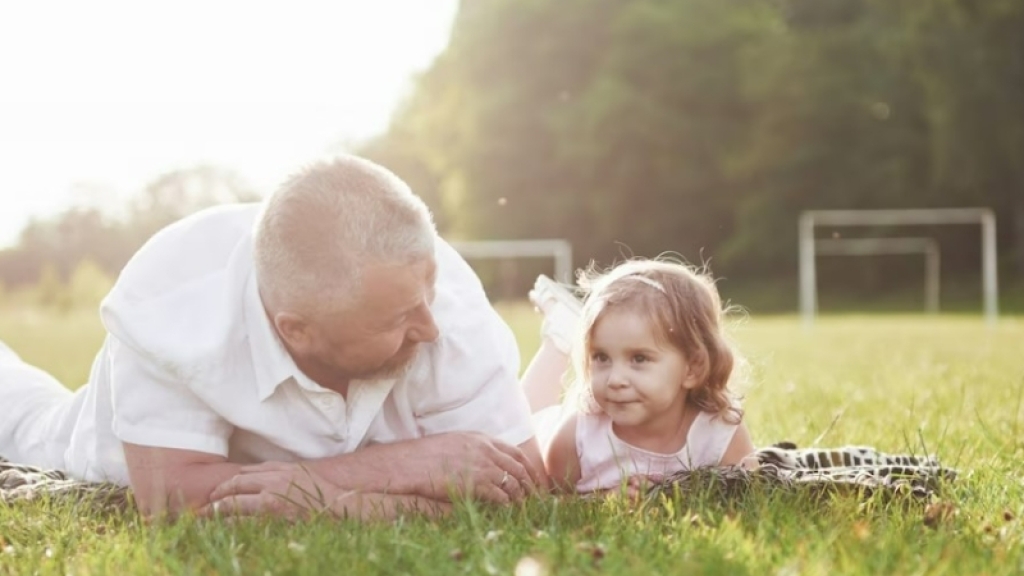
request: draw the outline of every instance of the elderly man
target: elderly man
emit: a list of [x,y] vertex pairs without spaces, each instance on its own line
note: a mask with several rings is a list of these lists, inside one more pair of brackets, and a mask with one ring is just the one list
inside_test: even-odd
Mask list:
[[513,335],[489,304],[478,279],[456,252],[437,236],[428,208],[400,179],[378,165],[352,156],[312,166],[290,179],[261,205],[222,206],[195,214],[160,231],[129,261],[100,310],[108,334],[86,385],[74,394],[0,345],[0,454],[11,460],[62,469],[81,479],[131,484],[140,509],[147,514],[181,511],[296,514],[313,507],[356,516],[389,515],[400,509],[442,510],[454,493],[494,502],[515,501],[546,482],[528,407],[517,381],[519,358]]

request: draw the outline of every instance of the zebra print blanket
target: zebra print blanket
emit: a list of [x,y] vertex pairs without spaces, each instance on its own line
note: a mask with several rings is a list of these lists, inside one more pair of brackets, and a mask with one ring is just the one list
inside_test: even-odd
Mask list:
[[783,442],[758,450],[755,454],[760,465],[755,471],[737,467],[710,468],[679,472],[649,490],[651,495],[712,489],[725,497],[734,496],[758,485],[771,489],[785,489],[827,494],[844,493],[867,497],[879,492],[895,496],[905,496],[926,500],[939,491],[943,484],[957,479],[957,470],[941,465],[936,457],[907,454],[886,454],[869,447],[847,446],[836,448],[798,449],[794,443]]
[[44,470],[36,467],[12,463],[0,457],[0,505],[46,498],[51,501],[80,503],[108,510],[126,510],[133,506],[130,491],[125,487],[107,483],[90,483],[69,478],[64,472],[57,470]]
[[[712,490],[726,498],[740,495],[755,486],[777,489],[809,488],[813,491],[848,493],[865,496],[878,492],[922,498],[930,497],[946,482],[954,480],[958,474],[955,470],[941,466],[936,457],[899,454],[886,454],[867,447],[846,447],[826,449],[798,449],[792,443],[781,443],[758,450],[756,455],[761,467],[752,471],[737,467],[711,468],[680,472],[651,488],[650,495]],[[71,501],[110,510],[124,510],[133,507],[130,490],[113,484],[90,483],[74,480],[62,472],[15,464],[0,458],[0,506],[46,497],[52,501]]]

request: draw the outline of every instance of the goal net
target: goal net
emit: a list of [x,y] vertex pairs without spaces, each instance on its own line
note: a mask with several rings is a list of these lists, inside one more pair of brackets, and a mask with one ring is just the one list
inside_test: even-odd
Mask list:
[[994,213],[987,208],[950,208],[944,209],[846,210],[819,210],[802,212],[799,222],[799,287],[800,309],[805,325],[812,326],[817,306],[816,255],[824,253],[905,253],[916,251],[927,253],[933,249],[934,271],[925,272],[935,276],[934,286],[928,287],[932,281],[926,279],[927,302],[937,308],[938,288],[938,245],[928,249],[930,239],[914,238],[865,239],[840,241],[831,241],[815,238],[815,227],[915,225],[981,224],[981,275],[984,315],[988,324],[994,324],[998,315],[996,224]]

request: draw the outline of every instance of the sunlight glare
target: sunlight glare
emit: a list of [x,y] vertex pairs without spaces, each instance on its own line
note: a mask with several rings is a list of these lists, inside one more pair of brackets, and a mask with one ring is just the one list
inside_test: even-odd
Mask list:
[[0,246],[12,243],[29,216],[51,213],[81,201],[114,206],[164,172],[209,163],[235,170],[263,194],[299,166],[385,129],[391,110],[408,92],[412,74],[425,68],[446,44],[457,1],[389,0],[271,4],[188,0],[164,5],[115,0],[7,3],[0,6],[0,194]]

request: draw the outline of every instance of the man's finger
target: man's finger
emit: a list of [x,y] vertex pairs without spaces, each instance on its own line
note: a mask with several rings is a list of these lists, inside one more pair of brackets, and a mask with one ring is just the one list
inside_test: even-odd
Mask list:
[[235,475],[217,486],[210,494],[210,498],[211,502],[220,500],[224,498],[242,493],[239,484],[243,475]]
[[267,473],[250,473],[248,474],[239,474],[233,477],[216,487],[210,495],[210,500],[219,500],[234,495],[257,494],[278,483],[273,481],[278,477]]
[[236,493],[235,484],[240,475],[235,475],[216,486],[211,492],[209,496],[210,501],[213,502]]
[[517,500],[528,493],[532,493],[536,491],[536,486],[533,481],[526,468],[518,461],[502,452],[499,451],[494,453],[495,462],[502,471],[501,475],[497,477],[496,484],[502,489],[509,493],[513,500]]
[[487,483],[487,484],[473,486],[472,490],[475,497],[479,500],[496,504],[509,504],[512,500],[506,491],[494,484]]
[[528,491],[527,487],[521,483],[513,474],[504,475],[504,473],[497,483],[498,488],[505,492],[509,497],[510,501],[516,502],[521,500],[527,495]]
[[520,464],[527,475],[529,483],[534,487],[546,485],[539,471],[535,468],[533,464],[520,449],[495,439],[491,444],[504,454],[509,456],[514,459]]
[[273,513],[272,509],[273,503],[268,501],[265,495],[255,494],[247,494],[241,495],[231,496],[212,502],[209,508],[213,516],[250,516]]
[[288,518],[295,518],[310,513],[309,509],[268,493],[248,494],[231,496],[215,501],[199,510],[197,515],[208,517],[233,517],[267,515],[271,515]]
[[481,446],[473,447],[477,452],[472,459],[459,464],[460,469],[448,470],[451,480],[459,479],[464,487],[463,491],[469,496],[494,502],[494,497],[488,495],[487,487],[493,487],[505,494],[507,499],[518,500],[524,495],[526,489],[532,489],[532,480],[522,465],[511,457],[487,443]]
[[[506,504],[511,501],[509,494],[499,487],[502,472],[492,464],[488,473],[483,473],[478,469],[464,469],[462,473],[449,476],[449,485],[459,497],[498,504]],[[508,482],[512,482],[511,476]]]

